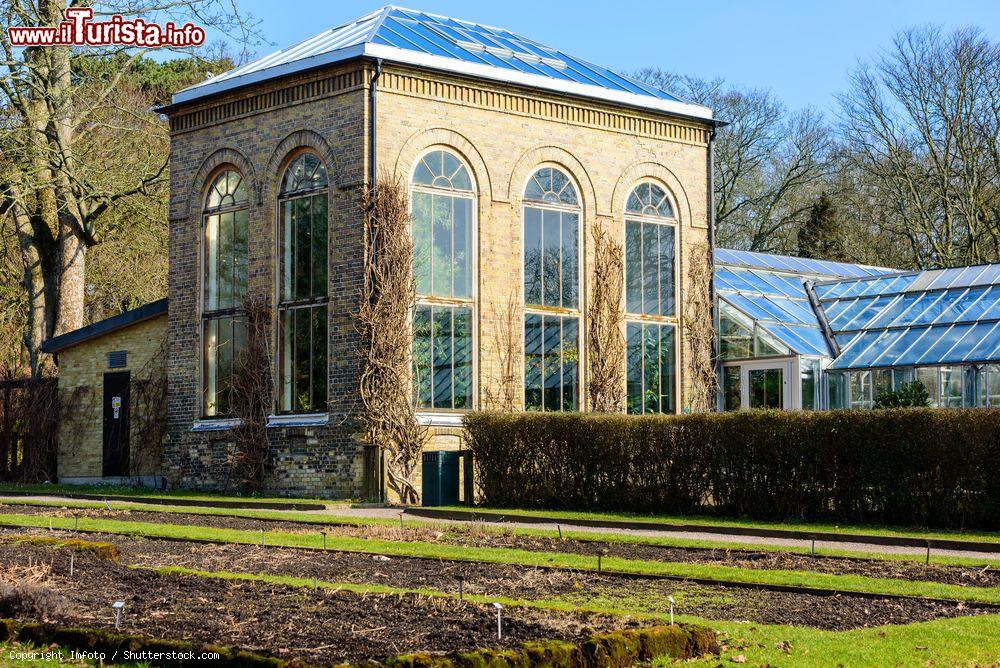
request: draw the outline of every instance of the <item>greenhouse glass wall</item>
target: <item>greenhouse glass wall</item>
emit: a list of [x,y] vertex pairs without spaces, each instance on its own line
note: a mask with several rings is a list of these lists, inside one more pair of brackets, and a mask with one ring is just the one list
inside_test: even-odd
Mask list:
[[720,408],[727,410],[746,408],[808,409],[831,408],[870,408],[876,405],[880,393],[919,380],[927,391],[931,405],[945,407],[1000,406],[1000,264],[906,272],[870,266],[821,261],[777,255],[718,249],[715,255],[721,394]]

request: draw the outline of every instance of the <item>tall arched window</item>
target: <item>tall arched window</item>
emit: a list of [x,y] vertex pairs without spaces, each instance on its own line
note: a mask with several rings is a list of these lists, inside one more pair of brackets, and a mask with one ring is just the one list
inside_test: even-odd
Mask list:
[[627,379],[627,406],[629,414],[676,412],[676,217],[667,193],[658,184],[647,182],[639,185],[633,190],[626,203],[625,220]]
[[326,168],[320,159],[312,152],[302,152],[289,163],[282,178],[278,201],[280,246],[278,305],[279,339],[279,411],[286,413],[324,411],[327,405],[328,369],[327,359],[328,341],[328,177]]
[[414,317],[413,357],[415,396],[418,407],[426,409],[461,410],[473,408],[473,347],[474,271],[473,242],[476,193],[467,167],[453,153],[435,149],[420,160],[413,173],[411,187],[412,228],[417,301]]
[[248,200],[245,184],[240,173],[231,168],[222,170],[213,179],[207,193],[203,213],[204,245],[202,314],[203,328],[203,413],[207,416],[225,416],[231,413],[231,386],[234,360],[245,343],[245,324],[242,312],[242,301],[247,285],[248,252],[247,248]]
[[576,188],[564,173],[552,167],[543,167],[530,178],[524,193],[525,404],[526,410],[559,411],[572,411],[579,409],[579,233],[581,209]]

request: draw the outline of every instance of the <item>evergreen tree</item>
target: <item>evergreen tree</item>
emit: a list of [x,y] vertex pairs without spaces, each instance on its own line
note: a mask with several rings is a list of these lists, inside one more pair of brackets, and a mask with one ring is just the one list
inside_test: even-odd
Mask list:
[[828,194],[824,192],[812,206],[808,220],[803,223],[798,232],[798,253],[801,257],[837,261],[845,261],[844,236],[843,226],[836,208]]

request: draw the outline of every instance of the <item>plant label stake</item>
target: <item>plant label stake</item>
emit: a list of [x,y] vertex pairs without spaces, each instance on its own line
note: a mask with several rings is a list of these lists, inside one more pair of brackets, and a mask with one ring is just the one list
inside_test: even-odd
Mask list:
[[314,577],[313,580],[313,587],[314,591],[318,590],[318,578]]
[[560,540],[564,539],[563,538],[561,527],[562,526],[557,524],[558,535]]
[[674,624],[674,608],[675,600],[673,596],[669,595],[668,597],[669,605],[670,625],[673,626]]
[[69,573],[70,577],[72,578],[74,574],[74,568],[75,552],[71,552],[71,555]]
[[811,542],[810,555],[811,557],[815,557],[815,537],[812,537]]
[[931,547],[931,543],[929,540],[927,541],[926,550],[925,565],[929,565],[930,559]]
[[502,638],[502,614],[503,606],[498,602],[494,602],[493,605],[497,611],[497,634],[498,640]]
[[325,531],[323,531],[322,533],[321,531],[322,537],[322,544],[323,550],[327,550],[327,535]]
[[399,514],[400,530],[403,531],[404,527],[403,512],[400,512]]
[[458,576],[459,592],[459,598],[460,602],[464,602],[464,576],[460,575]]
[[120,625],[122,610],[125,604],[125,601],[116,601],[111,605],[115,612],[115,629],[118,630],[120,629]]
[[74,531],[77,531],[78,529],[79,514],[78,513],[74,513]]
[[112,509],[108,500],[106,499],[108,498],[104,498],[104,502],[106,510],[111,511]]

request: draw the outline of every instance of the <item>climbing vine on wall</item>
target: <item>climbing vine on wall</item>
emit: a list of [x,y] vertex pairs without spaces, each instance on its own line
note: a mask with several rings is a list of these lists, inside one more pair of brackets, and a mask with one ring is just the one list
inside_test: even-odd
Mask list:
[[591,231],[594,247],[594,274],[588,317],[589,324],[588,339],[590,350],[589,388],[590,408],[596,412],[620,412],[624,410],[625,398],[623,379],[625,348],[622,326],[623,319],[622,308],[624,265],[622,246],[598,225],[594,225]]
[[419,503],[419,496],[413,478],[428,431],[417,423],[412,395],[411,342],[411,321],[416,292],[412,270],[413,254],[406,189],[397,178],[383,174],[376,185],[364,191],[362,202],[366,235],[364,282],[357,315],[357,324],[361,340],[361,363],[359,393],[362,405],[361,418],[365,441],[384,455],[385,483],[403,505]]
[[713,279],[713,268],[711,250],[707,243],[693,245],[689,254],[687,294],[685,296],[683,325],[688,353],[688,371],[690,379],[690,393],[688,403],[691,413],[715,410],[718,384],[714,361],[716,335],[712,310],[711,283]]
[[238,418],[238,424],[233,430],[234,447],[230,462],[232,473],[243,487],[250,492],[259,491],[264,485],[272,465],[267,434],[267,422],[272,403],[272,368],[268,338],[271,319],[270,299],[264,294],[248,293],[242,300],[245,321],[245,344],[237,355],[234,362],[231,391],[231,400],[234,417]]

